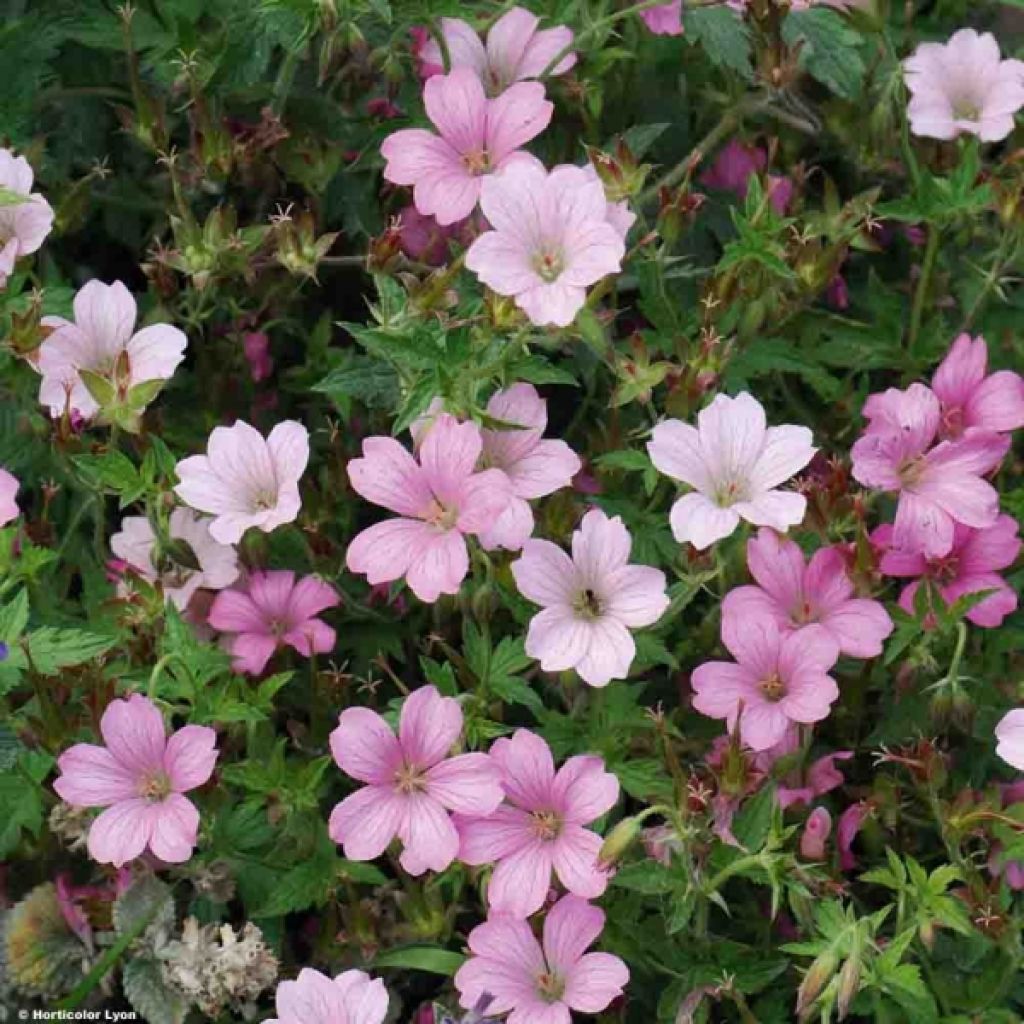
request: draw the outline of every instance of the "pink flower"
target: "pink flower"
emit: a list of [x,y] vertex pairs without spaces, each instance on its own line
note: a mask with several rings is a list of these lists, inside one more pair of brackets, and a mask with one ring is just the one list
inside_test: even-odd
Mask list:
[[243,349],[245,357],[249,365],[250,375],[254,382],[259,382],[271,376],[273,369],[273,361],[270,354],[270,340],[267,334],[261,331],[247,332],[243,338]]
[[0,466],[0,527],[5,526],[19,516],[20,512],[15,499],[20,485],[18,479]]
[[456,973],[454,981],[463,1008],[472,1008],[486,993],[495,997],[487,1011],[488,1015],[509,1013],[506,1024],[569,1024],[572,1010],[587,1014],[599,1013],[621,994],[630,974],[622,960],[612,954],[584,951],[595,942],[604,927],[605,915],[601,910],[570,894],[551,907],[544,921],[542,942],[537,941],[528,922],[499,915],[492,916],[469,933],[468,942],[471,956]]
[[335,631],[315,616],[340,602],[333,587],[314,576],[307,576],[297,581],[292,571],[274,570],[251,573],[243,589],[222,590],[215,598],[207,619],[209,625],[219,632],[232,634],[226,644],[234,658],[233,666],[236,671],[257,675],[262,672],[273,653],[282,646],[289,646],[306,657],[333,651],[336,638]]
[[769,528],[760,528],[756,538],[747,542],[747,566],[758,585],[734,588],[724,599],[722,617],[735,617],[738,623],[760,616],[769,618],[783,630],[800,629],[811,623],[818,623],[832,636],[842,653],[859,658],[871,658],[881,653],[883,640],[893,631],[893,624],[883,605],[875,600],[856,598],[843,553],[836,546],[819,549],[805,566],[803,552],[795,542],[781,537]]
[[931,387],[940,403],[941,417],[939,430],[941,438],[957,439],[967,430],[974,428],[1002,433],[1024,427],[1024,378],[1012,371],[1000,371],[987,376],[987,346],[983,337],[972,338],[967,334],[960,334],[933,376]]
[[821,625],[809,625],[798,631],[783,633],[771,619],[763,618],[740,622],[730,616],[722,621],[722,641],[737,663],[712,661],[695,668],[691,678],[694,709],[712,718],[725,719],[731,732],[739,722],[741,740],[754,751],[763,751],[781,742],[792,722],[809,724],[825,719],[839,694],[835,681],[827,674],[837,659],[838,649],[833,638]]
[[544,87],[538,82],[519,82],[494,99],[488,99],[474,70],[460,66],[447,75],[435,75],[424,84],[423,96],[426,112],[439,134],[420,129],[404,129],[389,135],[380,148],[386,162],[384,177],[395,184],[414,186],[414,202],[419,213],[434,215],[440,225],[451,225],[472,213],[481,194],[481,185],[496,171],[514,163],[521,147],[542,132],[550,121],[554,106],[545,99]]
[[278,1017],[266,1020],[265,1024],[382,1024],[387,1014],[389,998],[382,980],[374,979],[360,970],[349,970],[338,975],[333,979],[313,969],[303,968],[295,980],[281,982],[276,990],[275,1007]]
[[372,586],[405,577],[410,589],[423,601],[434,602],[440,594],[456,594],[469,568],[465,536],[484,532],[504,511],[512,495],[509,479],[498,469],[474,471],[484,445],[480,429],[473,423],[459,424],[452,416],[442,413],[430,429],[418,453],[418,461],[392,437],[373,437],[363,440],[363,456],[347,463],[351,487],[365,499],[394,511],[401,517],[375,524],[355,536],[347,551],[347,564],[351,571],[365,575]]
[[[539,17],[520,7],[513,7],[501,16],[489,30],[485,47],[475,30],[461,18],[441,18],[441,30],[444,37],[450,62],[450,69],[469,68],[478,76],[490,96],[497,95],[517,81],[540,78],[554,58],[563,52],[573,41],[573,32],[565,25],[538,31]],[[417,51],[421,77],[427,78],[443,73],[443,58],[438,41],[427,35]],[[562,75],[576,64],[575,53],[567,53],[552,70],[550,75]]]
[[444,265],[449,256],[451,240],[455,240],[465,245],[474,237],[474,220],[470,218],[442,227],[433,216],[421,214],[414,205],[407,205],[398,215],[399,244],[404,254],[411,259],[434,266]]
[[[730,192],[742,201],[747,197],[750,178],[763,171],[767,164],[767,153],[760,147],[746,145],[734,138],[719,152],[712,166],[701,175],[700,182],[709,188]],[[792,199],[793,183],[789,178],[767,175],[766,186],[772,207],[779,216],[784,215]]]
[[825,846],[831,830],[832,824],[831,816],[826,808],[818,807],[813,810],[807,820],[800,841],[800,855],[807,860],[819,861],[825,859]]
[[230,427],[216,427],[209,436],[206,455],[188,457],[177,464],[176,471],[180,481],[174,492],[191,507],[215,516],[209,528],[213,538],[223,544],[237,543],[251,526],[268,533],[278,526],[295,520],[301,507],[298,483],[308,463],[309,451],[308,431],[301,423],[289,420],[278,423],[266,439],[252,426],[239,419]]
[[608,219],[608,202],[602,185],[594,172],[564,164],[547,173],[539,163],[531,159],[518,162],[485,180],[481,193],[481,209],[494,229],[481,234],[467,250],[466,264],[489,288],[501,295],[512,296],[534,325],[568,326],[585,302],[586,287],[619,270],[625,251],[622,235]]
[[[844,778],[835,763],[853,758],[853,751],[841,750],[822,756],[810,764],[805,773],[799,768],[787,772],[778,783],[776,793],[781,809],[810,802],[843,784]],[[801,751],[800,729],[792,724],[778,744],[757,754],[754,759],[755,768],[764,773],[770,772],[776,763],[785,758],[791,761],[793,755]],[[719,741],[727,741],[728,737],[719,737]]]
[[852,851],[853,842],[865,822],[874,813],[871,803],[867,801],[859,801],[849,806],[840,816],[837,829],[837,844],[840,855],[840,867],[843,872],[855,869],[858,861]]
[[691,542],[698,551],[731,534],[742,519],[759,526],[769,526],[782,532],[803,520],[807,501],[802,495],[776,489],[809,463],[815,452],[810,431],[806,427],[789,425],[767,428],[764,408],[746,391],[735,398],[719,395],[698,414],[697,428],[672,419],[656,425],[647,449],[653,463],[661,472],[696,489],[675,501],[670,517],[673,534],[680,543]]
[[[922,553],[901,551],[889,547],[894,529],[886,524],[872,532],[872,543],[885,549],[879,562],[882,574],[894,577],[919,577],[930,580],[937,588],[946,604],[950,605],[964,595],[990,590],[995,591],[970,610],[966,617],[977,625],[989,628],[998,627],[1017,606],[1017,593],[997,573],[1015,563],[1021,547],[1016,520],[1006,515],[1000,515],[993,526],[979,530],[955,524],[951,550],[944,556],[929,558]],[[912,615],[920,580],[903,588],[899,601],[901,607]]]
[[[630,229],[637,219],[636,214],[630,209],[628,201],[623,200],[616,202],[607,201],[605,209],[605,219],[613,227],[624,243]],[[600,183],[604,192],[604,186],[594,165],[588,162],[580,168],[589,181]],[[562,164],[555,168],[556,170],[563,167],[572,167],[576,165]]]
[[518,729],[511,738],[500,738],[491,746],[490,757],[499,769],[506,802],[484,815],[459,815],[456,820],[460,838],[459,859],[471,865],[496,864],[488,888],[488,901],[493,912],[525,918],[542,907],[551,884],[552,869],[569,892],[587,899],[602,895],[607,885],[607,874],[597,865],[602,837],[584,827],[605,813],[618,801],[619,785],[616,776],[605,771],[603,759],[593,756],[571,756],[556,773],[551,751],[544,739],[525,729]]
[[363,862],[380,856],[396,836],[403,842],[400,865],[412,875],[444,870],[456,858],[460,838],[447,811],[473,815],[489,815],[503,799],[498,766],[484,753],[471,753],[447,758],[450,748],[460,739],[464,717],[456,699],[442,697],[434,686],[427,686],[414,691],[402,705],[397,739],[384,718],[367,708],[355,707],[344,710],[329,740],[334,759],[343,771],[368,785],[344,799],[332,811],[328,828],[332,839],[344,846],[346,858]]
[[996,753],[1001,759],[1019,771],[1024,771],[1024,709],[1016,709],[1006,713],[994,729],[997,742]]
[[641,18],[649,30],[656,35],[677,36],[683,34],[684,30],[682,19],[682,0],[673,0],[671,2],[655,6],[639,12]]
[[955,522],[981,529],[993,525],[998,515],[998,494],[981,476],[998,465],[1010,445],[1010,437],[976,430],[956,442],[944,441],[932,448],[940,423],[939,399],[926,386],[915,382],[906,392],[894,389],[870,396],[864,407],[864,415],[871,421],[868,430],[852,447],[853,477],[864,486],[899,494],[899,500],[892,539],[894,546],[903,550],[922,552],[930,558],[945,556],[952,549]]
[[484,465],[502,470],[510,480],[513,495],[504,512],[479,535],[481,543],[487,550],[500,547],[518,551],[533,533],[534,519],[528,500],[543,497],[569,485],[582,466],[580,459],[563,440],[542,438],[548,420],[546,403],[530,383],[518,383],[494,393],[487,406],[487,415],[506,424],[516,424],[524,429],[483,429],[482,461]]
[[210,728],[188,725],[167,737],[161,713],[149,699],[135,693],[126,699],[115,699],[107,706],[99,725],[106,747],[83,743],[73,746],[58,758],[59,777],[53,784],[58,795],[73,807],[106,807],[93,823],[88,836],[88,851],[95,861],[119,867],[141,855],[147,847],[164,863],[183,863],[190,858],[196,842],[199,822],[198,809],[182,794],[200,786],[210,778],[217,757],[215,732]]
[[25,197],[23,202],[0,206],[0,290],[6,287],[7,279],[13,272],[17,258],[36,252],[52,229],[54,211],[42,195],[31,191],[34,177],[32,168],[24,157],[16,157],[8,149],[0,149],[0,189]]
[[194,557],[197,568],[175,560],[172,553],[164,555],[159,573],[154,563],[156,536],[146,516],[127,516],[122,521],[120,530],[111,537],[110,546],[113,553],[134,569],[139,576],[152,583],[160,582],[165,596],[179,610],[183,610],[198,589],[220,590],[235,582],[239,572],[237,555],[233,547],[218,543],[209,532],[210,520],[184,508],[175,508],[169,517],[168,533],[172,541],[183,542]]
[[586,514],[572,539],[572,559],[553,543],[543,540],[527,540],[520,558],[510,566],[519,591],[530,600],[543,606],[543,610],[531,619],[525,645],[526,655],[539,659],[543,670],[555,672],[574,669],[586,683],[596,687],[627,676],[636,651],[630,630],[651,625],[659,619],[669,604],[663,572],[648,566],[628,564],[632,538],[619,517],[609,519],[600,509],[593,509]]
[[911,129],[918,136],[949,140],[963,133],[972,134],[984,141],[998,141],[1007,137],[1014,128],[1014,115],[1024,104],[1024,63],[1017,60],[1002,60],[998,43],[991,33],[980,34],[972,29],[963,29],[954,33],[947,43],[921,43],[911,57],[904,61],[905,78],[911,97],[907,110]]
[[94,279],[78,290],[73,302],[74,321],[52,316],[44,317],[41,323],[54,329],[39,347],[37,367],[42,376],[38,400],[57,418],[69,410],[89,420],[101,410],[81,375],[84,370],[101,378],[113,388],[119,400],[132,397],[132,391],[141,384],[169,379],[183,359],[187,341],[183,332],[169,324],[155,324],[136,331],[137,306],[133,296],[120,280],[109,286]]

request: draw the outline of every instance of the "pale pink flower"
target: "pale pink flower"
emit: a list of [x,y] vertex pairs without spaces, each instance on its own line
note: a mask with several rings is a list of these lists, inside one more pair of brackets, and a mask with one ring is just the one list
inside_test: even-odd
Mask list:
[[883,550],[879,565],[882,574],[893,577],[921,577],[901,591],[899,605],[913,615],[915,596],[923,579],[931,580],[948,606],[964,595],[988,591],[995,591],[967,612],[966,618],[980,627],[995,628],[1017,607],[1017,594],[997,572],[1015,563],[1021,548],[1017,522],[1009,515],[1000,515],[992,527],[979,530],[955,524],[951,550],[944,556],[929,558],[922,553],[902,551],[890,547],[893,528],[885,524],[872,532],[872,543]]
[[251,379],[257,383],[270,377],[273,371],[273,360],[270,353],[270,340],[268,335],[262,331],[246,332],[243,338],[243,352],[249,366]]
[[111,386],[120,401],[130,397],[133,390],[142,384],[168,380],[184,358],[187,340],[182,330],[167,324],[155,324],[136,331],[137,307],[135,299],[121,281],[108,285],[94,279],[82,287],[73,300],[73,322],[54,316],[43,317],[42,324],[53,329],[38,350],[37,367],[42,376],[39,395],[39,402],[48,407],[53,417],[59,417],[67,410],[87,420],[95,416],[100,408],[81,376],[83,370],[100,377]]
[[956,31],[947,43],[921,43],[911,57],[904,61],[905,78],[911,97],[907,110],[911,129],[918,136],[948,140],[964,133],[974,135],[983,141],[998,141],[1007,137],[1014,128],[1014,115],[1024,104],[1024,63],[1017,60],[1002,60],[998,43],[991,33],[980,34],[972,28]]
[[807,860],[819,861],[825,859],[825,847],[832,828],[832,822],[831,815],[825,807],[817,807],[811,813],[806,821],[800,841],[800,855]]
[[762,751],[780,743],[792,723],[812,724],[827,717],[839,691],[834,679],[828,675],[838,656],[838,649],[833,637],[820,625],[810,625],[798,631],[783,633],[771,619],[758,618],[750,622],[739,622],[731,618],[722,621],[722,641],[737,663],[713,661],[703,664],[692,672],[693,708],[711,718],[726,719],[729,731],[734,731],[738,722],[742,741],[754,751]]
[[360,970],[349,970],[331,978],[311,968],[303,968],[295,980],[282,981],[276,990],[275,1007],[278,1017],[266,1020],[264,1024],[382,1024],[387,1014],[389,997],[382,980],[374,979]]
[[839,851],[840,867],[842,871],[851,871],[857,866],[857,859],[852,850],[853,842],[864,824],[873,813],[873,805],[868,801],[859,801],[847,807],[840,816],[837,828],[837,844]]
[[421,129],[403,129],[387,137],[380,148],[386,162],[384,178],[393,183],[413,187],[414,202],[420,213],[433,215],[441,225],[450,225],[470,215],[481,196],[481,186],[494,172],[515,163],[520,148],[543,131],[550,121],[554,105],[545,99],[544,86],[537,82],[519,82],[494,99],[488,99],[474,70],[460,66],[447,75],[435,75],[425,83],[423,93],[425,109],[438,134]]
[[[489,95],[497,95],[516,82],[540,77],[554,58],[563,52],[573,39],[573,32],[563,25],[539,31],[539,18],[531,12],[520,7],[513,7],[504,13],[489,29],[485,47],[476,31],[461,18],[441,18],[441,31],[446,43],[451,69],[463,67],[471,69],[480,79]],[[427,36],[417,51],[421,77],[427,78],[443,73],[443,58],[439,44],[433,37]],[[550,75],[562,75],[576,64],[576,54],[568,53],[551,69]]]
[[484,816],[459,814],[456,819],[460,838],[459,859],[471,865],[496,864],[488,886],[488,900],[491,910],[525,918],[541,908],[551,885],[552,869],[569,893],[588,899],[602,895],[609,879],[597,862],[602,842],[600,835],[584,827],[610,810],[619,797],[618,779],[606,770],[600,757],[580,755],[569,758],[556,773],[550,748],[542,738],[525,729],[518,729],[511,738],[500,738],[491,746],[490,757],[499,769],[506,802]]
[[[717,155],[712,166],[701,175],[700,182],[707,187],[730,192],[742,201],[746,198],[751,177],[762,172],[767,164],[767,152],[760,147],[744,144],[737,139],[732,139]],[[768,175],[765,182],[771,205],[777,214],[784,215],[792,198],[794,187],[789,177]]]
[[943,439],[957,439],[967,430],[974,428],[1002,433],[1024,427],[1024,378],[1012,371],[1001,371],[987,375],[988,350],[984,337],[972,338],[966,333],[959,336],[933,376],[931,387],[939,401],[941,413],[939,432]]
[[572,557],[547,540],[527,540],[520,558],[510,566],[519,591],[530,600],[543,606],[543,610],[530,620],[525,646],[527,655],[539,659],[543,670],[555,672],[573,668],[586,683],[597,687],[627,676],[637,649],[629,631],[654,624],[668,607],[665,576],[660,570],[648,566],[628,564],[632,537],[619,517],[608,518],[603,511],[594,508],[586,514],[572,539]]
[[518,383],[495,393],[489,400],[486,411],[491,418],[507,424],[515,424],[524,429],[483,429],[482,465],[502,470],[510,480],[513,494],[504,512],[479,535],[481,543],[487,550],[500,547],[518,551],[534,531],[534,517],[528,500],[543,497],[569,485],[582,466],[580,459],[563,440],[542,438],[547,422],[547,405],[530,383]]
[[481,193],[481,209],[494,230],[483,232],[467,250],[466,264],[493,292],[512,297],[534,325],[568,326],[586,301],[586,287],[619,270],[626,249],[619,229],[608,220],[608,201],[597,173],[565,164],[547,173],[533,158],[515,163],[485,181]]
[[383,718],[369,708],[353,707],[343,711],[329,741],[335,761],[344,772],[367,785],[341,801],[332,811],[328,828],[332,839],[343,845],[346,857],[363,862],[380,856],[397,835],[403,845],[399,863],[412,875],[447,869],[458,853],[460,839],[448,811],[471,815],[489,815],[503,800],[499,766],[486,754],[471,753],[448,757],[448,752],[459,739],[464,725],[462,711],[456,699],[441,696],[434,686],[416,689],[402,704],[397,738]]
[[671,2],[655,6],[639,12],[641,18],[649,30],[656,35],[677,36],[683,34],[684,30],[682,19],[682,0],[673,0]]
[[371,585],[394,581],[403,577],[417,597],[428,602],[436,601],[440,594],[456,594],[469,568],[465,536],[484,532],[502,515],[513,493],[507,475],[498,469],[474,470],[484,447],[481,431],[474,423],[459,423],[448,414],[440,414],[427,434],[415,459],[396,439],[374,436],[363,441],[363,456],[347,463],[352,489],[368,500],[396,512],[401,518],[385,520],[362,531],[351,542],[346,557],[349,570],[366,575]]
[[149,699],[134,693],[126,699],[115,699],[107,706],[99,725],[106,747],[82,743],[69,748],[57,761],[60,774],[53,787],[59,796],[73,807],[106,807],[91,825],[88,837],[88,851],[95,861],[119,867],[141,855],[147,846],[156,857],[167,863],[183,863],[191,857],[198,835],[199,811],[183,794],[204,784],[210,778],[217,758],[215,730],[190,724],[167,737],[161,713]]
[[996,754],[1007,763],[1019,771],[1024,771],[1024,709],[1016,709],[1006,713],[995,728],[995,734],[997,741]]
[[24,157],[16,157],[8,149],[0,149],[0,189],[25,197],[24,201],[0,206],[0,290],[6,287],[7,279],[13,272],[17,258],[36,252],[52,229],[55,211],[41,194],[31,192],[34,176],[32,168]]
[[177,463],[176,471],[180,481],[174,492],[191,507],[215,516],[209,528],[213,539],[224,544],[237,543],[251,526],[267,532],[296,519],[301,506],[298,484],[309,459],[309,435],[303,424],[290,420],[277,423],[266,439],[251,425],[239,420],[230,427],[216,427],[209,436],[206,455],[191,456]]
[[[605,218],[616,231],[624,242],[630,229],[637,219],[636,214],[630,209],[628,201],[624,200],[618,202],[606,201]],[[581,169],[588,180],[602,185],[604,191],[604,186],[596,169],[592,163],[586,163]],[[570,167],[576,165],[558,165],[558,167]]]
[[993,525],[998,515],[998,493],[980,476],[996,467],[1008,449],[1011,438],[986,431],[971,431],[958,441],[944,441],[932,448],[940,425],[940,401],[930,389],[917,382],[904,392],[894,389],[870,396],[864,407],[864,416],[871,421],[868,430],[852,447],[853,477],[862,485],[900,495],[892,538],[893,545],[901,550],[920,551],[930,558],[946,556],[953,546],[955,522],[980,529]]
[[506,1024],[570,1024],[572,1010],[589,1015],[599,1013],[620,995],[630,976],[624,961],[612,954],[586,951],[603,931],[605,916],[603,911],[570,894],[551,907],[545,918],[541,943],[534,935],[528,922],[495,914],[473,929],[467,938],[471,956],[456,973],[454,980],[463,1008],[473,1008],[486,993],[494,997],[487,1010],[488,1016],[509,1013]]
[[670,516],[673,534],[680,543],[689,541],[698,551],[731,534],[742,519],[759,526],[769,526],[781,532],[803,521],[807,501],[801,494],[779,490],[779,486],[808,464],[815,453],[810,429],[792,425],[766,427],[764,408],[746,391],[735,398],[719,395],[698,414],[697,429],[678,420],[667,420],[657,425],[647,446],[652,462],[661,472],[696,489],[675,501]]
[[198,589],[220,590],[230,585],[237,579],[239,572],[237,553],[233,547],[219,543],[209,533],[210,520],[184,508],[175,508],[169,517],[168,533],[172,541],[185,542],[199,567],[180,563],[171,556],[159,571],[154,563],[156,536],[146,516],[126,516],[122,521],[120,531],[111,536],[110,545],[112,552],[135,570],[139,576],[151,583],[160,582],[165,596],[179,610],[184,610]]
[[290,569],[251,573],[242,588],[221,591],[214,600],[207,618],[209,626],[221,633],[230,634],[225,645],[234,658],[233,666],[236,671],[256,675],[260,674],[275,651],[286,645],[304,656],[329,653],[335,648],[336,632],[317,617],[321,612],[338,604],[340,599],[332,586],[314,576],[307,576],[297,580]]
[[16,502],[16,496],[20,485],[18,479],[0,466],[0,527],[5,526],[19,516],[20,511]]
[[845,556],[837,546],[818,549],[806,565],[800,546],[767,528],[763,528],[747,544],[748,569],[758,585],[735,588],[727,594],[722,606],[722,618],[733,617],[740,623],[756,616],[770,617],[782,630],[798,629],[817,622],[832,636],[842,653],[859,658],[872,658],[881,653],[883,641],[894,630],[892,621],[881,602],[856,597],[853,583],[848,575]]

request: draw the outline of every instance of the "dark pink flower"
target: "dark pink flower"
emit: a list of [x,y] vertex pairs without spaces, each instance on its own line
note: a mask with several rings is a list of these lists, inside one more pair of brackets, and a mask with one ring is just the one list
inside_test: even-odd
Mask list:
[[249,366],[251,378],[255,382],[259,382],[269,377],[273,371],[273,361],[270,354],[270,338],[264,331],[246,333],[243,338],[243,351]]
[[[733,193],[740,201],[746,198],[751,176],[762,172],[767,164],[767,152],[758,146],[746,145],[737,139],[733,139],[718,153],[712,166],[700,176],[700,183],[710,188]],[[789,178],[767,175],[766,187],[773,209],[781,216],[785,214],[793,195],[793,183]]]
[[872,805],[867,801],[860,801],[847,807],[839,819],[837,830],[837,843],[840,854],[840,868],[844,871],[853,870],[857,864],[857,860],[852,851],[852,845],[856,836],[865,822],[873,812]]
[[819,861],[825,859],[825,846],[831,831],[832,823],[831,816],[825,807],[817,807],[812,811],[807,820],[800,841],[800,853],[805,859]]

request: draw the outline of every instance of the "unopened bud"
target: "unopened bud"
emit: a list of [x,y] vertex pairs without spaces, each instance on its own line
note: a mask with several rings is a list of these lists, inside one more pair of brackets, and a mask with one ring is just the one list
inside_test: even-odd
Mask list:
[[833,950],[829,948],[819,955],[808,970],[798,990],[796,1008],[798,1016],[805,1017],[834,975],[839,962]]
[[639,818],[634,816],[625,818],[619,821],[608,834],[601,845],[598,856],[598,865],[607,868],[617,863],[635,841],[639,835],[641,824]]
[[861,960],[859,948],[847,960],[840,972],[838,982],[837,1007],[840,1021],[845,1019],[854,998],[860,987],[861,975]]

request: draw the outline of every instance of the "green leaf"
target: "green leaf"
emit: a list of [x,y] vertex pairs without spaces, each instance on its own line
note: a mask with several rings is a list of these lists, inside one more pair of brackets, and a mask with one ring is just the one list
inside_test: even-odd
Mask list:
[[783,23],[782,34],[784,40],[791,48],[801,42],[800,63],[811,75],[838,95],[848,100],[856,99],[861,90],[865,72],[865,66],[859,50],[860,35],[850,27],[836,11],[818,9],[790,12]]
[[714,65],[734,71],[747,81],[753,80],[751,40],[749,30],[743,21],[730,9],[717,6],[708,6],[685,11],[685,38],[692,44],[700,44]]
[[622,866],[614,875],[612,881],[613,886],[631,891],[649,895],[665,894],[674,890],[678,884],[678,879],[670,869],[656,861],[648,859],[643,861]]
[[78,455],[73,457],[72,461],[86,479],[96,487],[119,495],[122,509],[145,493],[146,484],[131,460],[119,450],[113,450],[97,455]]
[[357,399],[369,408],[391,410],[396,406],[399,398],[399,378],[393,367],[376,359],[363,356],[353,356],[347,364],[333,369],[311,389],[316,392],[326,394],[342,412],[347,412],[349,402]]
[[182,1024],[188,1012],[189,1005],[180,992],[170,987],[164,982],[159,961],[152,958],[134,956],[124,965],[122,976],[122,987],[124,996],[139,1016],[149,1024]]
[[28,595],[26,589],[21,589],[12,600],[0,608],[0,642],[10,645],[14,643],[23,632],[28,622],[29,614],[29,606]]
[[453,976],[467,959],[463,954],[433,946],[410,946],[403,948],[391,950],[378,955],[372,965],[377,968],[401,968],[424,971],[445,976]]
[[90,661],[106,653],[117,641],[117,637],[107,636],[73,628],[69,629],[50,627],[41,627],[27,636],[27,653],[33,668],[42,674],[51,675],[61,669]]

